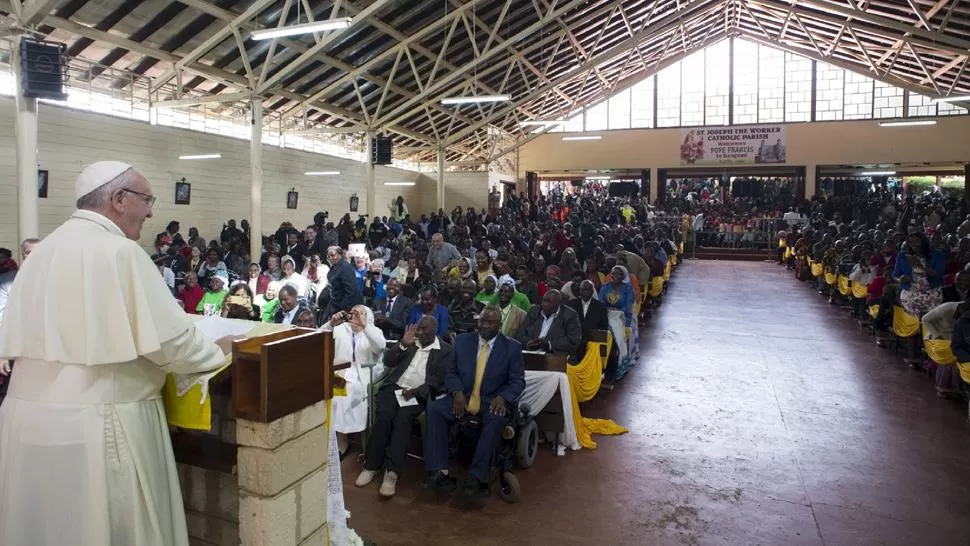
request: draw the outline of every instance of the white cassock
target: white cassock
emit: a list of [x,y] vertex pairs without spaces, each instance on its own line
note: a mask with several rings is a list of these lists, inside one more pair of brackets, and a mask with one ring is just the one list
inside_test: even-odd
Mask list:
[[[334,364],[350,363],[351,367],[334,372],[346,381],[347,396],[335,396],[332,401],[332,412],[335,431],[346,434],[360,432],[366,429],[368,412],[368,388],[372,380],[377,379],[384,371],[381,359],[386,343],[385,337],[380,329],[375,326],[373,312],[367,308],[366,327],[362,332],[353,333],[349,323],[344,322],[333,329],[328,322],[321,328],[325,331],[332,331],[334,339]],[[374,368],[366,369],[372,363]]]
[[168,372],[191,373],[215,369],[225,361],[218,346],[206,340],[176,303],[146,252],[103,215],[87,211],[79,211],[37,246],[17,276],[0,331],[0,356],[17,360],[6,400],[0,409],[0,545],[181,546],[188,543],[183,505],[160,391]]

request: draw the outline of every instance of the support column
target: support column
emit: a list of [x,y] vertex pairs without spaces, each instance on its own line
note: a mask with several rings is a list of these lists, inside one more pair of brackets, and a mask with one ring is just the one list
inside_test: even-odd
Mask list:
[[[373,151],[370,152],[366,165],[367,190],[366,195],[366,210],[371,219],[377,214],[376,196],[377,192],[376,175],[374,162]],[[372,131],[367,133],[367,137],[368,148],[372,147],[374,138],[377,134]]]
[[262,129],[263,108],[260,98],[256,97],[251,100],[252,127],[250,153],[251,181],[250,237],[250,256],[251,262],[260,262],[262,250],[262,199],[263,181],[262,160]]
[[806,165],[805,170],[805,199],[811,200],[816,193],[817,183],[817,165]]
[[658,170],[656,167],[652,167],[648,170],[650,170],[649,192],[648,195],[649,203],[653,204],[656,202],[658,195],[657,189],[659,186]]
[[20,59],[19,44],[13,44],[13,62],[16,72],[16,116],[15,120],[17,179],[18,243],[27,238],[39,237],[38,158],[38,140],[37,99],[23,96],[23,76]]
[[438,174],[437,179],[437,188],[436,192],[437,204],[437,208],[445,210],[445,183],[444,179],[445,175],[445,165],[446,153],[444,148],[439,148],[437,154],[437,170]]

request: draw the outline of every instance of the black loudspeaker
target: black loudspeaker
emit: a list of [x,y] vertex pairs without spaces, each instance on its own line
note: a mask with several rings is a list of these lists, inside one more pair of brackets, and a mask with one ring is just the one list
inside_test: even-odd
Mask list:
[[387,136],[375,136],[371,142],[371,163],[377,165],[388,165],[392,163],[392,151],[393,145],[391,137]]
[[608,184],[608,195],[612,197],[630,198],[635,199],[640,190],[635,182],[613,182]]
[[20,60],[23,77],[21,82],[24,96],[32,98],[57,100],[62,101],[68,99],[65,91],[66,77],[66,48],[65,44],[22,39],[20,43]]

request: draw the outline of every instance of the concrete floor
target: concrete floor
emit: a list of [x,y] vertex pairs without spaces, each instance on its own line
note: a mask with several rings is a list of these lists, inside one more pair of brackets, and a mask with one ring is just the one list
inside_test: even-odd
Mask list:
[[352,456],[343,462],[346,503],[352,514],[350,526],[379,545],[584,545],[738,544],[795,545],[879,544],[970,545],[970,437],[966,405],[936,398],[931,379],[908,368],[888,350],[879,349],[855,323],[777,265],[763,263],[692,261],[678,269],[663,307],[642,334],[642,362],[610,393],[603,393],[582,409],[585,416],[613,418],[632,432],[618,437],[597,437],[599,448],[556,457],[544,448],[533,468],[517,472],[524,493],[518,505],[508,505],[494,495],[479,509],[439,501],[419,488],[424,469],[416,462],[402,478],[396,499],[379,501],[376,483],[362,490],[352,486],[360,465]]

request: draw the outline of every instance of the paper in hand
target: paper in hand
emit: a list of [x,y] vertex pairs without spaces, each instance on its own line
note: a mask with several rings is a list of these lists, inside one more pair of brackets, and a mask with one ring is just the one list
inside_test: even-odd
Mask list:
[[403,396],[404,389],[395,390],[395,396],[397,400],[399,407],[416,406],[418,403],[417,397],[413,397],[409,400],[405,400]]

